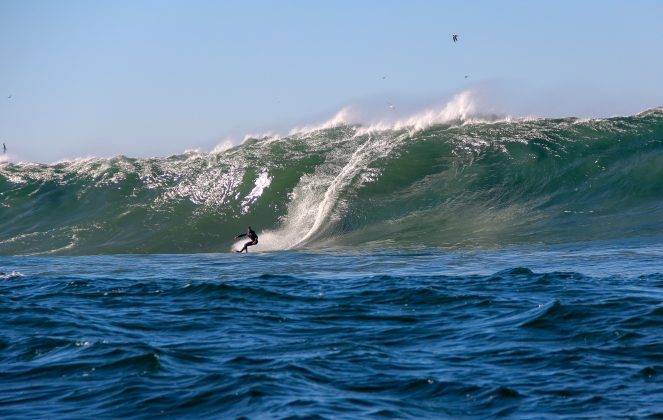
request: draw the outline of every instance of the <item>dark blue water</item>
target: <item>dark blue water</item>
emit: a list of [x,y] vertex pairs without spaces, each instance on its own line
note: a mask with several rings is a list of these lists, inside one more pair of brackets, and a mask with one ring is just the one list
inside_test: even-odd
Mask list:
[[338,251],[235,254],[0,257],[0,377],[0,418],[184,417],[189,418],[489,418],[501,416],[521,418],[642,418],[663,416],[663,246],[652,243],[584,243],[575,245],[454,251],[430,250],[359,252]]

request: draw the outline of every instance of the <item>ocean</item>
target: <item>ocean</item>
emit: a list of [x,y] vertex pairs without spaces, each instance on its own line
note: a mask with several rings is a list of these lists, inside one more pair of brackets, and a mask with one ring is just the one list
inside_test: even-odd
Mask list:
[[[208,153],[193,152],[161,158],[89,158],[46,164],[5,162],[0,164],[0,413],[2,419],[122,417],[141,418],[663,418],[663,108],[629,116],[599,119],[536,119],[464,118],[426,124],[411,121],[386,127],[338,124],[296,131],[288,135],[249,138],[240,145]],[[234,252],[244,242],[234,238],[251,225],[260,239],[245,255]]]

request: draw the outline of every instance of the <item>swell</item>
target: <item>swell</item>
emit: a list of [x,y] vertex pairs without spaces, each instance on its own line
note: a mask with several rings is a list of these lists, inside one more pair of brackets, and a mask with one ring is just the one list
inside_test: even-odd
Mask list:
[[[661,275],[592,277],[576,272],[537,271],[522,265],[485,275],[434,275],[441,259],[414,263],[410,257],[383,256],[380,266],[357,267],[352,275],[338,276],[337,269],[324,265],[325,255],[301,253],[304,276],[258,275],[246,279],[246,271],[275,272],[294,257],[284,253],[265,259],[239,259],[219,255],[220,264],[210,267],[195,256],[170,256],[170,266],[152,267],[155,257],[123,258],[134,269],[132,278],[110,276],[107,268],[123,257],[68,258],[68,272],[86,272],[84,277],[73,281],[61,272],[0,282],[0,295],[12,298],[0,303],[4,333],[0,338],[4,417],[42,418],[55,411],[61,417],[94,417],[108,413],[147,414],[161,411],[182,417],[193,412],[232,418],[267,413],[271,417],[312,417],[343,412],[355,417],[374,417],[377,412],[391,418],[449,416],[494,417],[507,414],[601,413],[603,417],[627,417],[635,412],[644,415],[659,413],[661,389]],[[51,270],[54,258],[34,259],[38,271]],[[217,281],[224,265],[237,274],[230,282]],[[332,257],[336,265],[353,266],[354,257],[339,255]],[[379,274],[383,266],[395,267],[388,276]],[[34,320],[29,324],[16,321],[22,317]],[[198,272],[199,280],[190,280],[191,272]]]
[[52,164],[5,164],[0,166],[0,255],[24,254],[175,253],[227,251],[233,244],[233,237],[252,225],[261,237],[257,250],[369,245],[409,247],[496,246],[508,244],[557,243],[604,239],[638,238],[663,231],[663,109],[658,108],[635,116],[583,121],[574,118],[483,122],[460,120],[425,127],[397,126],[382,128],[340,125],[295,133],[287,137],[250,138],[241,145],[219,153],[191,153],[163,158],[136,159],[121,156],[110,159],[86,159]]

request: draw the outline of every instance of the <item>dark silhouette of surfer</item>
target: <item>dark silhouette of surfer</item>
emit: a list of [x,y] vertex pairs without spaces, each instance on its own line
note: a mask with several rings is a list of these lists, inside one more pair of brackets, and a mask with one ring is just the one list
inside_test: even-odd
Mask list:
[[452,37],[452,39],[454,43],[458,41],[458,36],[457,34],[453,34]]
[[248,253],[248,249],[246,249],[250,246],[257,245],[258,243],[258,237],[256,233],[252,230],[251,226],[248,226],[247,232],[239,235],[234,238],[236,239],[242,237],[247,236],[251,241],[245,243],[243,248],[240,250],[235,252],[240,253],[244,252]]

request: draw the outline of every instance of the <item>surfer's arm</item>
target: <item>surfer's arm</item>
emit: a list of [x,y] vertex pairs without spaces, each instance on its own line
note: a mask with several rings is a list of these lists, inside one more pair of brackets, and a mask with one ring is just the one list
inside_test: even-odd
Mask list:
[[242,233],[244,234],[240,234],[235,237],[235,239],[240,238],[248,235],[245,234],[247,233]]

